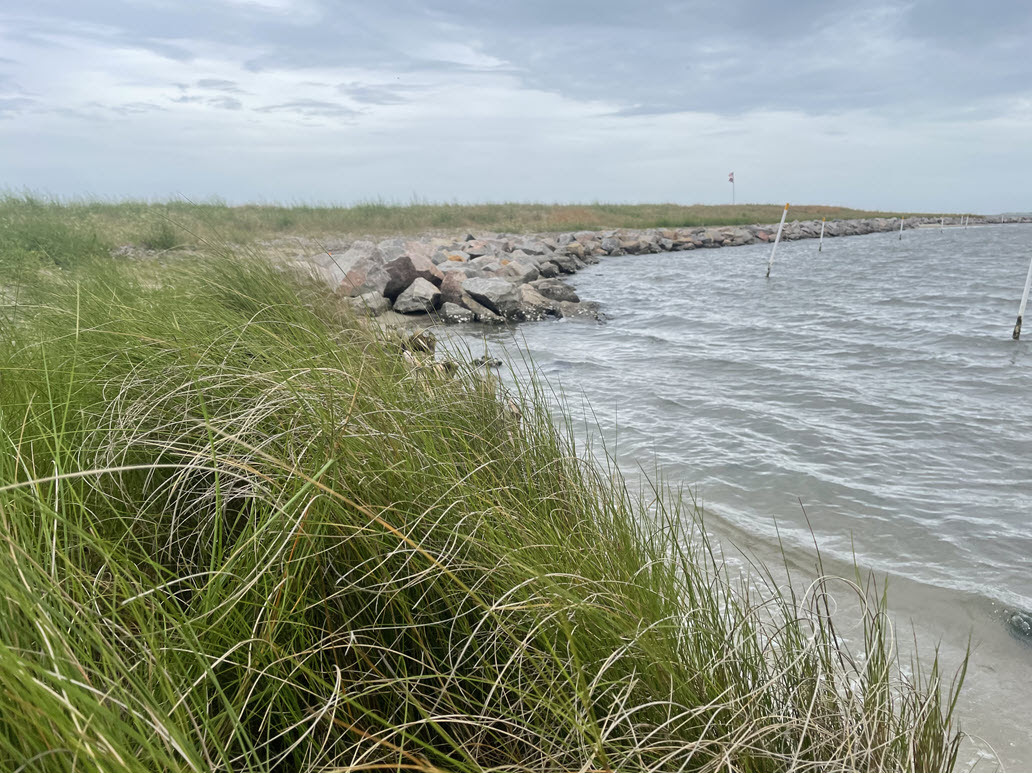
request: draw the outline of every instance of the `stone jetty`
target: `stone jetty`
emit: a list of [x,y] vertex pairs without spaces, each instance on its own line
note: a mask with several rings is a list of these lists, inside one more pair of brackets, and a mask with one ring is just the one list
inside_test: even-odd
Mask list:
[[[564,279],[607,256],[689,251],[774,241],[778,224],[692,228],[626,229],[521,235],[490,233],[466,234],[458,238],[434,236],[404,237],[323,244],[318,252],[299,255],[291,265],[326,283],[358,310],[375,316],[390,310],[407,315],[431,314],[446,323],[528,321],[550,318],[599,318],[599,304],[582,299]],[[826,221],[824,235],[828,238],[899,230],[897,217]],[[786,223],[781,239],[789,241],[819,237],[822,222],[811,220]],[[903,228],[938,227],[939,218],[916,217],[905,220]],[[946,226],[960,226],[961,218],[946,218]],[[971,218],[969,225],[991,222],[981,218]]]

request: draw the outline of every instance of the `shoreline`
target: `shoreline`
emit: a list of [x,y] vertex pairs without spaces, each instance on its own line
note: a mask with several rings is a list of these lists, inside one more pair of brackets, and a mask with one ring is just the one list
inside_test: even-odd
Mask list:
[[[430,315],[445,323],[481,323],[494,324],[566,318],[600,319],[601,307],[597,302],[583,300],[564,279],[608,256],[678,252],[774,242],[778,224],[735,226],[633,229],[519,234],[489,232],[467,233],[454,239],[428,234],[413,237],[393,236],[376,242],[366,239],[319,242],[318,252],[303,252],[286,261],[286,265],[329,286],[358,312],[378,316],[391,312],[413,320]],[[901,227],[898,217],[824,221],[824,237],[830,238],[896,231]],[[786,242],[820,237],[822,221],[786,221],[781,238]],[[964,218],[904,217],[903,230],[941,227],[964,228]],[[966,221],[971,226],[1032,222],[1030,217],[975,218]],[[268,247],[285,247],[282,239],[263,244]]]

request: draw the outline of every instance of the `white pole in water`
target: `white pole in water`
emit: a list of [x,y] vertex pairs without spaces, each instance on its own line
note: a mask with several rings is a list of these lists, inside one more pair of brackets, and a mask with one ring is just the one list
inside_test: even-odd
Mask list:
[[823,238],[825,227],[825,218],[822,218],[822,223],[819,241],[819,252],[823,251],[822,250]]
[[968,225],[969,216],[965,214],[964,219],[964,228],[966,229]]
[[901,216],[901,220],[899,234],[899,239],[901,242],[903,233],[904,223],[905,218]]
[[783,228],[787,214],[790,205],[786,202],[782,216],[769,260],[766,275],[767,278],[769,278],[777,246],[782,234]]
[[1032,285],[1032,262],[1031,260],[1026,280],[1023,293],[1018,312],[1017,319],[1012,336],[1014,340],[1018,340],[1020,336],[1023,316],[1025,311]]
[[940,232],[944,231],[943,230],[944,224],[944,216],[941,217],[940,226]]

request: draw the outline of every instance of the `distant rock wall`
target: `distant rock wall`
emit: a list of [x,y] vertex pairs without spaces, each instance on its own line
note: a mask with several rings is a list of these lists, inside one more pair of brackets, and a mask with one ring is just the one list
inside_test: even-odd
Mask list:
[[[467,234],[458,239],[427,236],[413,238],[397,237],[375,242],[363,240],[325,245],[321,252],[297,257],[293,266],[325,282],[357,309],[376,316],[390,309],[403,314],[433,314],[445,322],[469,322],[496,323],[570,317],[599,318],[599,304],[583,300],[561,279],[607,256],[685,251],[774,241],[778,224],[763,225],[632,230],[626,229],[531,235]],[[895,218],[826,221],[824,235],[828,238],[899,230],[900,221]],[[819,237],[822,222],[811,220],[786,223],[781,238],[788,241]],[[906,218],[904,228],[939,226],[939,218]],[[960,226],[961,218],[948,218],[945,225]],[[986,219],[972,218],[970,224],[987,223]]]

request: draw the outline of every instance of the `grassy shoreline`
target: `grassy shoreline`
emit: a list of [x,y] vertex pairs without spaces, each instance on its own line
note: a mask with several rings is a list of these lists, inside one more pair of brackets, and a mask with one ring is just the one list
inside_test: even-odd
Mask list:
[[[532,385],[512,398],[467,365],[454,375],[400,352],[396,340],[350,315],[328,291],[263,263],[217,252],[149,268],[75,250],[81,233],[71,227],[62,262],[11,238],[0,249],[0,502],[0,765],[53,770],[312,770],[317,769],[506,770],[947,770],[956,763],[955,685],[933,661],[923,671],[898,660],[881,597],[872,598],[862,622],[862,656],[838,639],[821,592],[799,599],[762,583],[752,592],[733,583],[707,543],[697,513],[672,491],[630,493],[610,474],[582,458]],[[54,241],[55,222],[46,214],[36,223],[35,242]]]
[[[47,222],[55,229],[91,235],[108,250],[127,244],[154,249],[201,246],[207,243],[249,244],[256,241],[298,236],[309,238],[350,235],[411,235],[430,232],[456,233],[462,230],[520,233],[556,232],[586,230],[744,225],[778,222],[783,204],[703,205],[645,204],[641,205],[585,204],[417,204],[403,205],[372,203],[343,207],[256,205],[230,206],[217,203],[52,200],[38,197],[8,195],[0,198],[0,222],[14,229],[38,229]],[[849,219],[926,214],[869,211],[830,206],[794,205],[790,212],[792,219]]]

